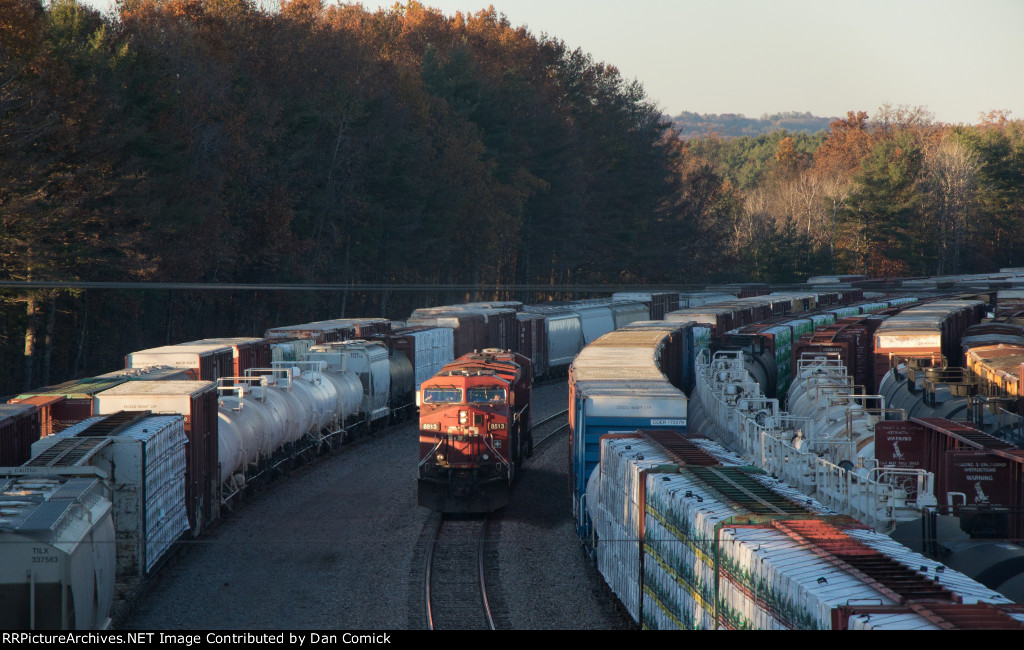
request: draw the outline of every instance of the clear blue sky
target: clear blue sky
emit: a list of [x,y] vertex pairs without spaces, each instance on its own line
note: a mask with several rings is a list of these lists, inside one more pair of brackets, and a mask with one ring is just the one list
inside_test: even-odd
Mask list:
[[[941,122],[977,123],[979,113],[995,109],[1012,110],[1012,117],[1024,120],[1024,0],[628,0],[493,0],[493,6],[515,25],[524,25],[536,35],[547,34],[590,53],[594,59],[617,66],[625,78],[640,80],[650,99],[668,114],[690,111],[701,113],[741,113],[751,117],[785,111],[809,111],[818,116],[842,116],[851,109],[874,113],[881,104],[924,106]],[[457,11],[473,13],[491,4],[488,0],[429,0],[422,3],[450,15]],[[369,9],[392,6],[394,2],[362,2]],[[88,0],[88,4],[106,9],[112,0]],[[280,0],[260,0],[267,7]]]

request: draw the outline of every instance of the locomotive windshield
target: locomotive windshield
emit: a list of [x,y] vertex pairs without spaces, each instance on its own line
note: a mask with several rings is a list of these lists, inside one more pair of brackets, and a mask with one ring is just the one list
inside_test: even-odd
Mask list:
[[488,388],[479,387],[467,389],[467,403],[506,403],[506,391],[502,388]]
[[425,388],[423,391],[422,401],[426,404],[451,403],[462,403],[462,390],[458,388]]

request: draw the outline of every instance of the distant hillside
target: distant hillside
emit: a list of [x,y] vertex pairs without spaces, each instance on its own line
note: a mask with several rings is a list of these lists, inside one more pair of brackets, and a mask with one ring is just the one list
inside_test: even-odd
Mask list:
[[685,112],[671,118],[674,127],[679,131],[682,138],[687,139],[704,136],[711,132],[723,137],[757,136],[780,130],[812,134],[827,129],[830,123],[838,118],[832,117],[818,117],[808,113],[788,112],[771,115],[763,115],[759,118],[749,118],[741,114],[701,114]]

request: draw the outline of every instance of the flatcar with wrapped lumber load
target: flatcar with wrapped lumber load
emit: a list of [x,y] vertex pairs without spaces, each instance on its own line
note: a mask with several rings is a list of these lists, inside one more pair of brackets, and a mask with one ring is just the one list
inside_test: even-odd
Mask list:
[[1024,607],[975,580],[906,547],[852,517],[839,515],[712,441],[674,430],[646,430],[605,434],[599,438],[599,463],[588,480],[586,506],[592,521],[596,566],[631,617],[645,629],[775,629],[779,630],[900,629],[1024,629]]
[[513,484],[524,459],[532,453],[531,408],[533,373],[529,359],[520,354],[494,349],[486,349],[481,352],[464,355],[446,366],[436,375],[422,384],[417,396],[420,413],[420,442],[418,472],[418,501],[420,505],[439,512],[491,512],[508,504]]

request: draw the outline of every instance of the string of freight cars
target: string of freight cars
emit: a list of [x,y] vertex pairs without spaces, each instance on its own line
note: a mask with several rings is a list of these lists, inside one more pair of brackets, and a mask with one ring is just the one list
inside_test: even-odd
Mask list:
[[[888,530],[902,503],[897,497],[879,509],[881,490],[855,496],[853,489],[870,488],[870,477],[852,463],[836,467],[842,481],[826,480],[822,448],[808,449],[824,435],[806,413],[778,436],[786,417],[748,371],[752,358],[735,349],[696,358],[697,387],[687,405],[680,393],[675,417],[691,441],[707,436],[745,452],[730,459],[731,468],[705,471],[692,452],[679,452],[688,441],[666,425],[665,394],[651,392],[656,380],[678,379],[679,345],[708,325],[721,325],[727,302],[711,306],[714,322],[694,321],[700,314],[680,309],[675,331],[647,338],[638,323],[602,336],[578,355],[570,371],[573,470],[587,488],[577,501],[594,525],[581,528],[595,554],[599,570],[639,623],[653,628],[928,628],[1020,627],[1024,610],[1008,603],[1016,573],[1010,568],[1017,560],[1007,539],[1020,539],[1013,505],[999,517],[986,504],[1006,506],[1006,498],[991,488],[998,482],[1019,486],[1019,450],[1009,451],[968,426],[937,420],[875,419],[879,429],[892,426],[887,451],[891,474],[931,473],[936,481],[927,539],[935,543],[967,529],[1003,539],[956,540],[961,557],[955,564],[937,565],[873,531],[836,532],[833,518],[844,512],[879,530]],[[965,326],[984,316],[987,301],[946,299],[891,311],[880,320],[879,339],[866,335],[857,340],[872,353],[854,354],[823,339],[791,353],[810,351],[816,364],[838,351],[871,378],[901,358],[913,357],[929,371],[956,359]],[[988,371],[975,371],[1012,395],[978,389],[1012,405],[1019,377],[1014,374],[1017,348],[989,345],[978,357],[997,360]],[[788,512],[791,505],[740,479],[747,474],[775,490],[783,479],[798,489],[788,501],[824,509],[806,516]],[[858,419],[830,394],[827,422],[838,422],[842,438]],[[1019,335],[1021,325],[1007,323],[983,341],[988,343]],[[960,496],[960,521],[949,520],[947,493]],[[874,455],[873,432],[870,442],[852,439],[843,446]],[[825,568],[809,569],[813,557],[823,558],[841,572],[826,577]],[[634,434],[627,423],[608,419],[621,412],[636,412]],[[808,389],[801,384],[790,391],[790,401],[803,404]],[[972,467],[971,485],[957,484],[959,467]],[[954,570],[976,575],[991,591],[980,589]],[[645,446],[643,437],[659,437],[658,444],[672,453]],[[615,411],[597,408],[598,399],[615,399]],[[984,488],[986,506],[966,501]],[[996,313],[1014,296],[999,292]],[[905,592],[905,578],[928,590]],[[903,492],[902,502],[912,501],[905,495],[923,493],[919,486]],[[629,392],[610,392],[615,378]],[[915,447],[905,442],[915,436],[929,439]],[[963,560],[970,552],[982,571]],[[839,392],[850,393],[854,382],[846,381]],[[589,442],[604,429],[599,448]],[[906,576],[890,584],[893,569]],[[794,564],[794,553],[812,553]],[[669,467],[668,460],[690,468]],[[996,482],[996,465],[1004,470]],[[796,376],[806,377],[801,363]]]
[[[588,301],[563,307],[533,306],[511,301],[418,309],[403,328],[384,318],[338,319],[271,328],[263,338],[244,337],[209,339],[127,353],[123,370],[25,393],[0,409],[0,444],[0,487],[0,503],[7,513],[0,523],[0,542],[6,550],[0,568],[0,594],[25,584],[26,572],[34,585],[60,583],[63,567],[74,565],[77,579],[69,591],[54,590],[46,607],[35,607],[33,599],[14,598],[22,607],[0,609],[0,629],[103,628],[112,610],[115,576],[143,578],[158,568],[170,542],[199,536],[245,495],[279,471],[323,453],[348,440],[409,416],[417,384],[467,350],[495,348],[518,350],[527,355],[535,371],[562,374],[585,343],[613,328],[676,308],[679,296],[648,294],[648,301],[609,300],[599,306]],[[80,539],[78,554],[53,546],[58,528],[65,539]],[[122,506],[134,514],[114,516]],[[64,606],[77,594],[74,609]]]
[[[242,436],[230,436],[217,424],[204,428],[205,438],[197,436],[197,422],[207,420],[211,414],[216,421],[221,415],[241,414],[245,415],[256,411],[258,403],[272,401],[277,391],[297,393],[296,386],[305,386],[304,382],[321,387],[326,386],[324,372],[302,368],[297,372],[293,370],[301,361],[282,359],[283,366],[277,367],[269,360],[257,363],[255,368],[249,369],[259,371],[258,377],[250,377],[240,368],[233,367],[235,358],[241,360],[241,353],[235,355],[225,341],[206,343],[222,350],[224,355],[224,364],[232,368],[219,377],[218,381],[232,382],[221,386],[215,386],[210,382],[197,382],[199,377],[189,381],[183,379],[176,381],[148,382],[153,389],[144,391],[138,387],[130,387],[132,395],[110,393],[102,398],[88,400],[91,405],[112,398],[123,400],[131,399],[135,406],[139,405],[138,395],[143,392],[156,396],[156,389],[167,390],[164,386],[157,386],[158,383],[179,385],[178,395],[191,396],[195,391],[193,384],[198,383],[210,384],[202,388],[203,394],[215,395],[215,391],[222,392],[224,407],[205,407],[196,400],[188,400],[189,409],[176,416],[164,417],[160,424],[168,433],[157,440],[156,422],[151,415],[139,416],[147,422],[136,422],[133,415],[130,422],[118,423],[121,432],[127,432],[128,427],[137,426],[142,430],[131,429],[135,437],[126,434],[116,436],[123,440],[124,445],[138,447],[139,438],[145,438],[146,448],[156,452],[158,446],[161,451],[173,452],[174,462],[155,453],[146,455],[147,463],[164,475],[169,476],[176,495],[174,503],[180,506],[184,504],[195,517],[191,527],[184,523],[183,518],[187,513],[170,522],[176,530],[191,528],[197,532],[206,527],[201,524],[216,518],[215,510],[220,506],[218,496],[222,495],[221,486],[241,477],[236,483],[247,484],[256,477],[254,473],[246,473],[250,464],[258,472],[279,460],[287,461],[292,455],[291,449],[295,448],[295,443],[305,439],[314,445],[321,446],[325,436],[324,432],[341,434],[344,428],[342,424],[350,411],[336,400],[336,405],[340,412],[324,427],[324,422],[316,421],[312,418],[303,418],[305,428],[281,432],[266,430],[259,435],[250,435],[247,439],[254,443],[246,446],[237,445],[231,449],[226,448],[222,451],[219,443],[242,440]],[[12,468],[8,492],[21,494],[30,490],[52,507],[45,509],[38,508],[30,513],[25,507],[25,516],[18,526],[19,535],[30,532],[37,536],[44,536],[56,526],[69,522],[71,515],[82,517],[74,521],[83,521],[81,535],[101,545],[114,540],[114,523],[112,519],[113,508],[109,486],[97,472],[87,476],[76,473],[74,478],[41,481],[42,472],[53,472],[52,467],[28,467]],[[395,403],[389,398],[394,393],[388,390],[392,385],[392,378],[395,374],[391,369],[389,356],[383,345],[364,341],[339,341],[341,350],[331,341],[330,349],[322,352],[332,355],[351,352],[352,356],[361,355],[369,359],[368,367],[372,370],[377,357],[382,368],[382,383],[378,392],[375,382],[366,382],[365,389],[373,389],[373,395],[364,394],[364,384],[353,375],[347,385],[352,387],[353,397],[357,392],[362,406],[363,420],[366,429],[375,422],[383,421],[391,414],[388,406]],[[64,449],[62,453],[80,452],[79,461],[86,457],[97,458],[118,452],[114,447],[119,441],[110,440],[111,436],[70,436],[71,430],[67,429],[68,439],[65,444],[76,444],[74,449]],[[37,625],[21,625],[21,627],[61,627],[69,622],[62,618],[64,613],[59,606],[35,613],[41,616],[33,622]],[[582,342],[590,342],[589,331],[582,315],[576,314],[577,324],[572,330],[575,344],[572,353],[564,355],[565,365],[569,364],[579,351]],[[488,315],[477,314],[480,322],[499,323],[498,313],[515,318],[515,323],[524,322],[536,324],[536,320],[524,314],[522,321],[515,311],[510,309],[504,311],[488,307]],[[85,624],[93,620],[105,618],[104,606],[99,606],[88,612],[86,602],[79,601],[75,613],[80,623]],[[359,324],[359,331],[353,333],[358,339],[367,339],[369,334],[363,329],[388,322],[387,329],[390,329],[390,322],[383,319],[367,319]],[[149,559],[158,556],[157,549],[143,548],[141,544],[138,549],[148,554],[135,564],[145,571],[150,565]],[[105,557],[101,573],[106,576],[115,575],[115,557]],[[108,427],[106,433],[113,432],[109,419],[113,415],[105,415],[103,422],[82,422],[83,427]],[[652,306],[643,304],[644,316],[633,314],[631,319],[661,318],[665,315],[655,316]],[[193,444],[184,444],[185,415],[189,415]],[[548,313],[549,306],[543,306],[543,318],[554,322],[556,317],[564,320],[564,314]],[[257,382],[257,378],[260,384],[247,392],[244,386],[234,386],[237,381]],[[312,407],[314,402],[300,412],[308,414],[328,412]],[[28,551],[42,546],[34,539],[24,543]],[[652,323],[654,329],[667,327],[671,329],[678,326],[662,323]],[[514,347],[518,338],[496,346],[505,348]],[[83,585],[84,593],[96,593],[96,588],[92,585]],[[103,391],[95,391],[91,397],[111,391],[125,392],[114,387]],[[426,320],[444,318],[442,314],[434,313],[432,309]],[[685,408],[685,397],[679,391],[676,402]],[[609,314],[604,319],[616,328],[620,326]],[[183,471],[182,463],[192,463],[192,472]],[[85,531],[85,519],[98,524]],[[352,373],[355,361],[349,360],[344,364]],[[593,309],[589,304],[572,307],[577,310]],[[510,325],[502,331],[507,335],[517,330]],[[236,348],[248,340],[235,339],[232,343]],[[188,349],[190,344],[185,344],[177,352],[196,352]],[[544,357],[550,362],[553,356],[549,346]],[[241,400],[247,400],[247,408],[235,408]],[[454,337],[450,328],[446,328],[449,333],[454,355]],[[198,480],[187,483],[182,478],[186,475]],[[146,491],[155,497],[160,496],[159,490]],[[290,330],[317,324],[280,328]],[[660,422],[660,426],[673,426],[675,422]],[[274,452],[285,448],[284,456],[279,456]],[[473,348],[484,348],[493,346],[473,344]],[[64,394],[52,399],[68,399]],[[154,509],[148,510],[154,513],[159,505],[154,502]],[[50,619],[43,620],[42,615],[51,615]],[[263,374],[260,368],[268,370],[270,374]],[[92,443],[86,450],[83,442]],[[339,322],[333,322],[331,327],[340,326]],[[269,340],[261,339],[262,344],[269,344]],[[401,374],[408,376],[410,367]],[[96,442],[103,444],[103,449],[98,448]],[[45,461],[40,453],[39,464]],[[182,507],[177,507],[176,512],[182,513]],[[261,447],[265,442],[267,447],[261,452]],[[116,463],[120,467],[125,467],[125,463]],[[303,378],[309,372],[310,380]],[[21,570],[19,579],[26,574]],[[321,322],[318,326],[326,326],[326,322]],[[15,405],[10,405],[15,408],[26,408]],[[460,310],[459,316],[467,313]],[[118,409],[125,408],[122,402]],[[8,568],[13,568],[14,563],[10,563]],[[248,457],[251,452],[255,460]],[[233,462],[225,462],[230,457]],[[46,402],[49,397],[42,396]],[[485,332],[481,326],[481,335]],[[194,403],[199,405],[192,409]],[[680,372],[679,380],[684,373]],[[651,343],[646,336],[645,341]],[[564,358],[560,354],[558,360]],[[685,419],[681,424],[685,427]],[[54,443],[58,442],[55,435]],[[100,411],[104,410],[101,404]],[[88,598],[82,601],[93,600]],[[271,337],[269,332],[265,335]],[[174,348],[179,346],[166,346]]]

